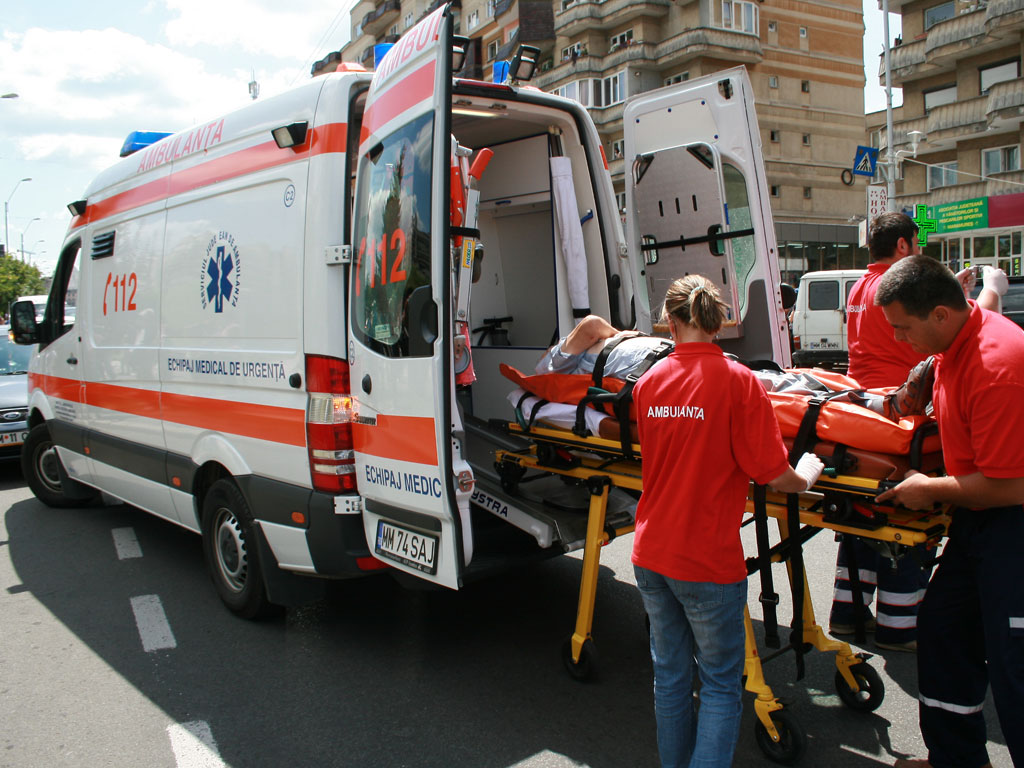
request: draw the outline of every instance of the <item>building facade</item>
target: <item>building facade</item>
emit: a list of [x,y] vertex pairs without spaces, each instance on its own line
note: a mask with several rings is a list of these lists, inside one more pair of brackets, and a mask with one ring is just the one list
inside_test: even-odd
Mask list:
[[[929,231],[926,252],[957,268],[971,264],[1000,266],[1010,274],[1020,275],[1024,250],[1024,175],[1021,164],[1021,144],[1024,139],[1024,81],[1020,65],[1024,48],[1024,0],[910,0],[890,0],[890,9],[902,13],[902,37],[890,53],[891,85],[903,88],[903,106],[893,112],[893,147],[901,159],[895,185],[895,208],[915,217]],[[868,126],[885,153],[887,141],[885,112],[868,115]],[[915,137],[918,143],[916,155],[908,152]],[[880,80],[884,84],[884,57],[880,64]]]
[[[858,247],[857,221],[866,215],[865,180],[850,174],[857,146],[865,142],[862,10],[858,0],[499,0],[463,0],[457,31],[473,40],[463,75],[491,80],[494,63],[512,57],[521,42],[541,48],[538,72],[530,84],[580,101],[591,113],[602,137],[615,189],[624,207],[623,104],[629,96],[732,67],[745,65],[752,80],[783,278],[794,283],[804,271],[865,266],[867,251]],[[362,0],[352,11],[352,40],[340,53],[341,59],[372,66],[375,44],[392,41],[438,4],[411,0]]]

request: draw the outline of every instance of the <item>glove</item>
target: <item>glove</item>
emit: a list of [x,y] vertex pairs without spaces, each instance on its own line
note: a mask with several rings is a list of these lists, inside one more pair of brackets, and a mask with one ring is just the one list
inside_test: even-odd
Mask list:
[[983,269],[983,287],[994,292],[1001,297],[1008,291],[1008,279],[1005,273],[1002,269],[985,266]]
[[813,453],[807,452],[802,455],[794,469],[799,476],[807,482],[805,490],[809,490],[815,484],[822,473],[824,466],[821,460]]

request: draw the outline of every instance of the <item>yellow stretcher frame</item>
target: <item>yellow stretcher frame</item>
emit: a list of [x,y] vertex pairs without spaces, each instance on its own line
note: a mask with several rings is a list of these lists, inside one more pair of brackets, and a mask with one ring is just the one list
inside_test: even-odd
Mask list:
[[[562,429],[534,426],[527,430],[517,423],[509,423],[509,432],[533,441],[526,451],[497,450],[496,464],[520,476],[530,469],[572,477],[586,484],[591,493],[575,627],[562,653],[568,671],[575,679],[588,680],[594,672],[595,660],[592,633],[601,547],[616,537],[633,532],[634,524],[605,528],[609,490],[611,486],[642,492],[641,461],[623,458],[620,442],[597,437],[581,437]],[[856,476],[822,477],[811,492],[800,494],[800,524],[910,546],[927,543],[936,544],[948,528],[949,518],[945,512],[924,514],[896,508],[889,516],[889,523],[871,530],[827,521],[825,512],[821,510],[822,492],[827,491],[873,498],[881,492],[880,481]],[[745,688],[755,695],[754,707],[758,723],[758,744],[769,758],[788,764],[798,760],[807,740],[801,728],[788,714],[765,680],[749,610],[745,606]],[[841,699],[850,707],[871,712],[879,706],[885,691],[879,674],[867,664],[870,654],[854,653],[849,644],[829,638],[816,621],[805,572],[803,574],[803,642],[819,651],[836,653],[836,686]],[[776,519],[781,540],[790,539],[786,495],[767,492],[767,515]],[[791,587],[794,583],[791,562],[785,559]],[[746,512],[754,513],[754,502],[748,497]],[[772,555],[771,562],[782,562],[782,555]],[[639,457],[640,445],[632,444],[634,454]],[[859,698],[866,691],[868,699]]]

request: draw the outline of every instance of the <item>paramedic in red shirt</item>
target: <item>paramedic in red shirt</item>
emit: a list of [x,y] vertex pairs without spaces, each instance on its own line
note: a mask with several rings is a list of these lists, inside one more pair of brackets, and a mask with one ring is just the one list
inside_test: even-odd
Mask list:
[[929,760],[899,760],[895,765],[910,768],[978,768],[989,765],[983,709],[988,683],[1013,764],[1024,767],[1024,562],[1020,557],[1024,542],[1024,334],[1009,320],[966,300],[951,273],[939,263],[927,257],[912,257],[895,264],[880,282],[876,298],[897,337],[922,355],[936,355],[936,374],[932,401],[940,432],[946,476],[933,477],[911,472],[897,487],[880,495],[878,501],[894,501],[914,509],[930,509],[935,502],[954,507],[947,542],[919,613],[918,652],[919,718]]
[[[890,267],[902,259],[919,253],[917,225],[904,213],[888,212],[872,220],[869,246],[873,261],[865,274],[851,289],[847,302],[847,332],[849,351],[849,375],[865,388],[894,387],[904,383],[911,369],[927,357],[895,339],[892,329],[874,298],[880,281]],[[855,626],[852,585],[848,576],[847,549],[852,550],[860,579],[866,629],[875,631],[876,646],[882,649],[916,651],[917,610],[925,592],[935,555],[921,546],[912,555],[893,561],[881,556],[856,537],[840,546],[837,562],[834,597],[830,620],[830,632],[834,635],[854,634]],[[982,306],[998,310],[999,294],[997,283],[1001,275],[1004,286],[1006,278],[1000,270],[986,270],[985,289],[979,299]],[[966,294],[973,288],[974,269],[968,269],[956,275]],[[871,619],[869,607],[877,584],[877,619]]]
[[[663,768],[730,767],[740,725],[747,573],[739,532],[751,478],[783,492],[802,492],[814,484],[823,466],[814,454],[805,454],[795,468],[790,467],[776,417],[763,386],[749,369],[730,359],[712,342],[726,317],[725,306],[712,282],[696,274],[675,281],[667,292],[663,313],[676,346],[672,353],[642,376],[633,390],[642,454],[643,493],[638,505],[632,558],[637,584],[650,620],[658,746]],[[701,681],[699,716],[693,714],[694,662]]]

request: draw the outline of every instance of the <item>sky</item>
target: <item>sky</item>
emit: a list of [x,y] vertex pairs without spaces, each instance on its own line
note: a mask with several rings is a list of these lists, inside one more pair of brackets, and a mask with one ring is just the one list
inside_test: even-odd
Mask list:
[[[67,203],[80,199],[93,176],[116,161],[124,138],[134,130],[179,131],[247,104],[251,79],[258,81],[260,98],[276,94],[309,77],[311,64],[349,41],[351,0],[137,0],[133,3],[104,0],[6,0],[0,30],[0,94],[17,93],[19,97],[0,99],[0,195],[6,204],[6,223],[0,235],[10,251],[20,251],[46,275],[52,274],[70,219]],[[877,85],[878,57],[882,50],[882,14],[875,0],[863,0],[865,26],[866,112],[885,108],[885,90]],[[890,15],[890,39],[899,35],[899,15]],[[893,106],[900,104],[898,88],[893,90]]]

